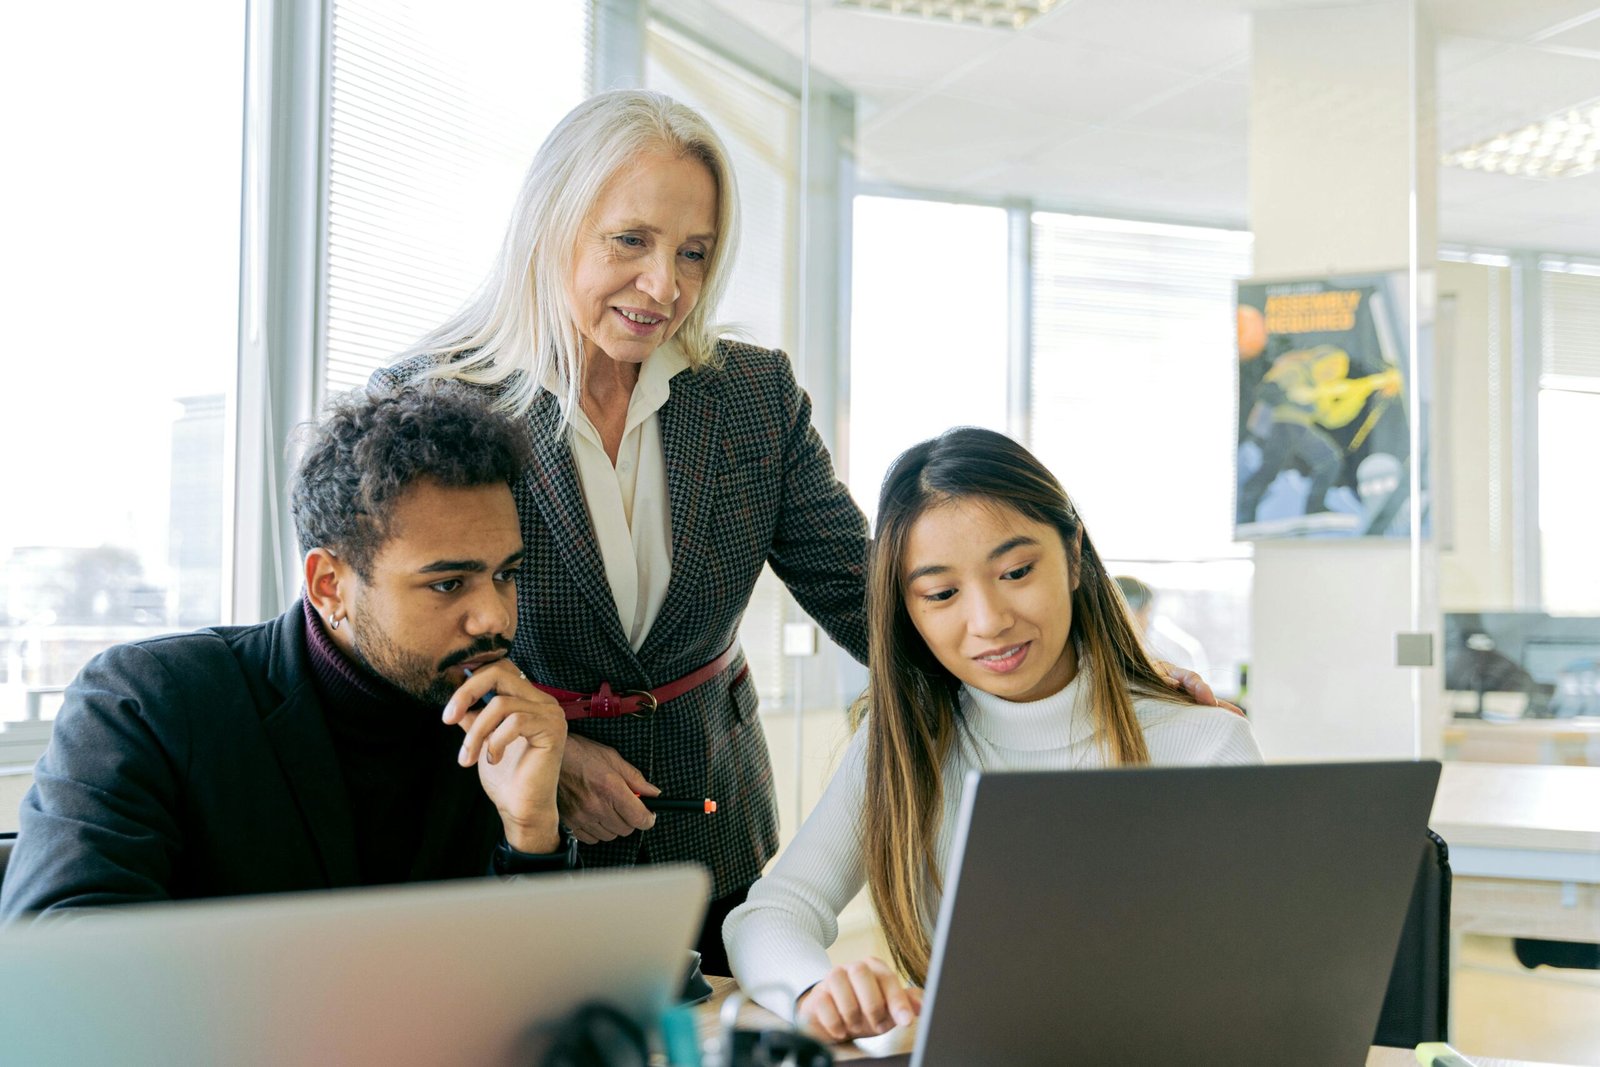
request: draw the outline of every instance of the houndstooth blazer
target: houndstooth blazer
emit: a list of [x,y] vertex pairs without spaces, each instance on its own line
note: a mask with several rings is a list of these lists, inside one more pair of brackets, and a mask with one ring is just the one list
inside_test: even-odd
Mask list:
[[[531,679],[561,689],[592,693],[605,681],[615,690],[650,690],[687,674],[716,657],[734,640],[761,569],[768,561],[802,606],[845,649],[864,662],[866,521],[834,471],[829,454],[810,422],[810,399],[799,389],[786,354],[722,339],[720,368],[681,372],[671,382],[669,399],[659,411],[670,505],[672,573],[664,602],[639,651],[634,653],[618,617],[554,397],[541,391],[527,418],[534,454],[534,465],[514,488],[526,555],[518,587],[518,628],[511,656]],[[664,705],[651,717],[574,721],[569,730],[614,748],[667,795],[715,798],[720,808],[715,816],[662,815],[653,830],[583,848],[587,866],[627,865],[644,862],[699,861],[712,869],[715,898],[739,891],[754,881],[777,848],[777,816],[770,758],[757,712],[756,691],[741,653],[723,675]],[[371,383],[382,388],[409,380],[429,364],[426,356],[376,371]]]

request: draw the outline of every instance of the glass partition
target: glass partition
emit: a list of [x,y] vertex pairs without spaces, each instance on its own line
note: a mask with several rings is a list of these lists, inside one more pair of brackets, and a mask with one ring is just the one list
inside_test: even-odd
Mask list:
[[[957,422],[1001,428],[1036,451],[1078,498],[1104,556],[1155,592],[1154,617],[1217,688],[1245,705],[1269,760],[1448,757],[1592,763],[1600,747],[1586,720],[1600,673],[1585,627],[1600,611],[1600,573],[1588,548],[1600,374],[1600,133],[1600,23],[1590,5],[1080,0],[1071,3],[658,0],[648,6],[703,48],[785,87],[799,103],[797,244],[794,253],[795,358],[838,466],[869,513],[885,466],[904,445]],[[826,777],[855,674],[844,663],[835,685],[785,691],[773,707],[808,708],[806,739],[774,720],[801,779]]]
[[[870,512],[886,464],[905,446],[955,423],[1001,428],[1039,453],[1083,505],[1102,553],[1124,572],[1173,583],[1155,608],[1167,626],[1219,651],[1205,657],[1216,688],[1246,701],[1268,754],[1283,759],[1402,756],[1438,749],[1438,669],[1397,665],[1398,634],[1438,631],[1435,552],[1456,523],[1441,512],[1431,417],[1434,228],[1433,43],[1410,0],[1330,6],[1087,0],[1066,4],[731,3],[726,0],[657,0],[647,6],[648,79],[696,97],[738,146],[764,142],[763,154],[740,161],[762,187],[772,167],[792,166],[799,196],[757,204],[772,224],[794,207],[793,276],[759,270],[789,311],[763,318],[766,344],[789,344],[824,435],[859,502]],[[1292,406],[1261,401],[1304,364],[1323,397],[1293,441]],[[1242,514],[1238,497],[1253,477],[1295,521],[1272,526]],[[736,118],[770,98],[794,101],[799,123]],[[812,699],[837,710],[858,675],[846,665]],[[1236,306],[1254,299],[1264,336],[1254,348]],[[1297,313],[1320,307],[1349,315],[1342,324]]]
[[1600,65],[1591,49],[1599,42],[1594,14],[1559,19],[1537,7],[1520,13],[1440,10],[1438,51],[1440,290],[1450,314],[1448,441],[1445,448],[1456,520],[1440,561],[1440,597],[1444,618],[1445,753],[1464,760],[1504,763],[1600,764],[1600,575],[1593,550],[1593,459],[1600,448],[1600,198]]

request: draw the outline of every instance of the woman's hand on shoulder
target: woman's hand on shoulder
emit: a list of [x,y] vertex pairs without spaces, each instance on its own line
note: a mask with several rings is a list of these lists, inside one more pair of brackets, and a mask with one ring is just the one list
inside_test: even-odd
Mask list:
[[1199,704],[1209,706],[1217,706],[1241,716],[1245,715],[1243,709],[1227,701],[1218,698],[1210,687],[1198,673],[1158,659],[1153,664],[1159,672],[1166,677],[1171,687],[1186,691]]
[[898,1026],[911,1025],[919,1016],[922,1003],[922,989],[905,986],[898,974],[881,959],[870,957],[847,965],[838,966],[802,996],[797,1007],[797,1021],[804,1027],[832,1041],[839,1041],[882,1034]]

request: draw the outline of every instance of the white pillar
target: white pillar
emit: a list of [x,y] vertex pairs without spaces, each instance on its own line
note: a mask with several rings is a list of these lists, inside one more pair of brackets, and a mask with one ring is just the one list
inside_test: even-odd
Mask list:
[[[1361,5],[1257,11],[1253,18],[1250,126],[1250,219],[1255,238],[1255,276],[1267,280],[1417,267],[1425,280],[1436,255],[1433,42],[1412,0],[1381,0]],[[1409,758],[1437,751],[1438,727],[1430,712],[1418,719],[1418,703],[1435,706],[1436,669],[1424,672],[1396,667],[1395,634],[1413,629],[1413,576],[1418,564],[1407,541],[1259,541],[1252,601],[1253,646],[1248,704],[1262,748],[1272,759]],[[1436,630],[1435,556],[1425,544],[1420,557],[1421,590],[1415,606],[1421,630]]]

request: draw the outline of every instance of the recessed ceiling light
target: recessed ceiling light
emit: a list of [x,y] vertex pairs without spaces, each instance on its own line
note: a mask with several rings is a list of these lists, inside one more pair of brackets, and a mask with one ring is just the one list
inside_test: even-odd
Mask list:
[[898,16],[970,26],[978,26],[1010,30],[1023,28],[1058,5],[1064,0],[834,0],[835,6],[854,9],[869,13]]
[[1535,178],[1575,177],[1592,172],[1600,165],[1600,99],[1562,110],[1542,120],[1514,130],[1506,131],[1443,155],[1440,159],[1444,165],[1482,171]]

